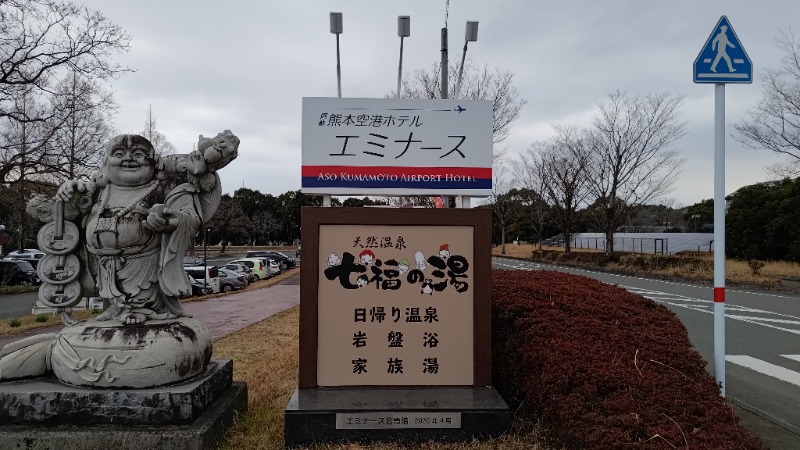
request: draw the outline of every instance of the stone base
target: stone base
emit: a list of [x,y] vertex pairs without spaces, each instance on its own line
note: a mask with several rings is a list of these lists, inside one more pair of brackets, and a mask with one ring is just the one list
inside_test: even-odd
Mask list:
[[213,449],[247,407],[247,387],[245,383],[232,382],[232,360],[212,360],[204,373],[186,382],[164,387],[144,389],[114,389],[82,388],[63,385],[53,378],[44,378],[0,383],[0,450],[21,448],[30,449],[78,448],[85,449]]
[[235,422],[247,410],[247,385],[241,382],[235,382],[193,422],[188,425],[167,425],[163,426],[143,425],[134,426],[130,425],[63,425],[54,427],[13,425],[0,425],[0,450],[9,449],[45,450],[57,449],[118,450],[210,450],[215,448]]
[[108,389],[75,387],[63,384],[53,377],[14,381],[0,383],[0,423],[24,425],[52,425],[73,424],[89,425],[100,424],[131,425],[170,425],[189,424],[196,420],[210,404],[216,400],[232,383],[233,365],[231,359],[211,361],[203,373],[182,383],[164,387],[141,389]]
[[285,423],[284,434],[286,447],[304,446],[320,443],[364,443],[385,441],[402,442],[424,442],[430,440],[445,442],[463,441],[500,436],[509,429],[511,420],[510,409],[494,388],[486,387],[426,388],[407,389],[342,388],[297,389],[285,409]]

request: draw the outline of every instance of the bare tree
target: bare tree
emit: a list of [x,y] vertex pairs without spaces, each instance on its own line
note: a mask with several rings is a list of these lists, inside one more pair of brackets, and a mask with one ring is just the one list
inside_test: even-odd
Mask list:
[[545,190],[549,181],[549,174],[545,172],[541,161],[541,157],[536,149],[536,144],[533,144],[525,153],[521,154],[519,163],[512,166],[515,179],[523,188],[528,190],[531,194],[530,205],[529,206],[531,226],[537,237],[538,245],[538,250],[542,249],[543,234],[547,220],[548,213],[550,206],[545,199],[546,195]]
[[[33,182],[41,180],[41,176],[50,171],[53,164],[49,164],[46,150],[47,144],[53,133],[48,121],[24,121],[6,120],[0,132],[0,182],[8,186]],[[22,116],[53,116],[48,106],[36,100],[34,90],[29,88],[21,91],[8,107],[10,114]]]
[[782,32],[776,44],[783,54],[780,65],[775,68],[767,69],[764,74],[762,96],[757,105],[748,111],[748,119],[734,125],[735,133],[734,138],[751,149],[765,149],[787,156],[789,161],[771,166],[768,171],[782,178],[788,176],[792,177],[800,175],[800,43],[790,28]]
[[[477,69],[469,64],[465,64],[460,92],[458,98],[473,100],[492,100],[493,119],[492,128],[494,145],[504,141],[510,133],[510,126],[519,116],[520,110],[527,102],[513,85],[514,72],[497,68],[491,69],[486,65]],[[401,98],[437,99],[441,97],[441,65],[434,62],[429,70],[418,69],[410,77],[406,77],[401,90]],[[458,66],[450,65],[448,74],[451,80],[456,78],[458,71]],[[393,92],[389,95],[393,97],[397,94]]]
[[518,214],[518,203],[509,194],[511,187],[511,182],[506,177],[508,171],[507,166],[500,164],[495,167],[493,171],[493,188],[489,198],[489,202],[501,231],[501,253],[506,255],[506,231]]
[[75,71],[86,77],[106,79],[129,69],[113,62],[111,56],[128,50],[130,38],[121,27],[113,24],[99,12],[78,4],[53,0],[0,0],[0,118],[18,121],[42,121],[48,118],[23,114],[12,106],[15,100],[22,94],[22,90],[28,90],[28,95],[51,94],[49,79],[59,78],[67,69]]
[[679,120],[679,108],[684,97],[666,93],[643,96],[631,96],[619,90],[609,95],[608,102],[598,102],[599,112],[593,122],[594,128],[591,141],[590,184],[599,220],[606,237],[606,250],[609,255],[614,253],[613,235],[617,228],[625,223],[630,214],[640,205],[646,204],[672,191],[682,168],[684,161],[672,146],[685,133],[686,123]]
[[585,200],[588,193],[588,186],[587,167],[589,159],[589,152],[587,132],[570,126],[555,126],[556,136],[548,141],[536,142],[528,152],[528,158],[537,178],[541,179],[540,183],[546,197],[553,205],[563,235],[566,254],[571,251],[571,236],[577,209]]
[[[493,117],[492,123],[493,143],[493,167],[503,156],[504,150],[499,150],[496,145],[505,140],[510,132],[510,126],[519,116],[520,110],[527,102],[513,85],[514,72],[498,68],[490,69],[487,64],[478,69],[467,63],[464,67],[460,92],[457,97],[470,100],[491,100]],[[441,63],[433,63],[428,70],[424,69],[418,69],[409,76],[405,76],[400,95],[401,98],[424,99],[441,99]],[[410,202],[415,205],[422,205],[428,207],[435,207],[432,199],[428,197],[409,197]],[[456,80],[459,65],[451,65],[448,69],[449,79]],[[387,97],[396,98],[396,91],[392,91]],[[453,199],[446,197],[445,203]],[[397,200],[403,204],[405,200]],[[456,98],[451,92],[450,97]]]
[[158,155],[164,156],[174,154],[176,150],[175,146],[169,142],[165,135],[158,131],[157,126],[157,121],[156,117],[153,113],[151,104],[148,107],[144,129],[141,134],[150,141]]
[[56,87],[57,117],[61,123],[55,130],[50,148],[55,163],[54,172],[58,174],[59,181],[70,179],[87,178],[100,167],[106,145],[113,133],[111,118],[116,112],[116,104],[110,91],[105,90],[94,80],[84,77],[78,71],[74,71]]
[[[26,240],[25,205],[30,194],[50,184],[48,178],[54,165],[47,152],[47,142],[52,137],[53,131],[48,122],[7,120],[7,126],[0,131],[0,180],[5,187],[14,187],[11,191],[15,197],[12,202],[18,228],[17,242],[21,251]],[[42,105],[35,100],[32,89],[28,89],[15,99],[11,111],[22,116],[39,116],[48,115],[46,105]]]

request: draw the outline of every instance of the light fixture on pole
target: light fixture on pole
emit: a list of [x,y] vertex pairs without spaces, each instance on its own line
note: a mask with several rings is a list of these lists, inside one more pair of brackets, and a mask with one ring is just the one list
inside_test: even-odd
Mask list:
[[343,18],[341,12],[330,12],[330,32],[336,35],[336,45],[337,67],[337,79],[338,97],[341,98],[341,72],[340,57],[339,36],[343,31]]
[[398,71],[396,98],[400,98],[402,75],[403,47],[404,38],[410,36],[410,16],[398,16],[398,35],[400,38],[400,49]]
[[455,88],[453,98],[458,98],[460,91],[466,52],[467,52],[468,42],[472,41],[473,42],[477,41],[478,29],[478,21],[466,21],[465,43],[463,49],[461,63]]

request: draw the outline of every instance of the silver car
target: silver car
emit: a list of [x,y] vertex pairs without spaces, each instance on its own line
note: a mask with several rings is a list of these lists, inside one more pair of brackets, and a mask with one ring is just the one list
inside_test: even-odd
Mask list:
[[248,283],[255,281],[252,271],[247,265],[241,263],[237,263],[231,262],[232,263],[227,263],[221,266],[238,273],[241,275],[245,275],[247,279]]
[[219,275],[220,288],[222,292],[230,292],[234,290],[242,289],[249,284],[245,275],[223,267],[218,267]]

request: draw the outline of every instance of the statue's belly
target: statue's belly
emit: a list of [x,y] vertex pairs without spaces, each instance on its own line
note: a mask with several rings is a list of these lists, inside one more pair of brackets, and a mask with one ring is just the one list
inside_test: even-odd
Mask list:
[[106,217],[100,217],[93,213],[87,222],[86,235],[87,244],[91,249],[104,250],[119,249],[125,255],[129,249],[138,252],[156,247],[158,243],[154,232],[143,225],[144,215],[137,212],[132,212],[120,218],[116,216]]

